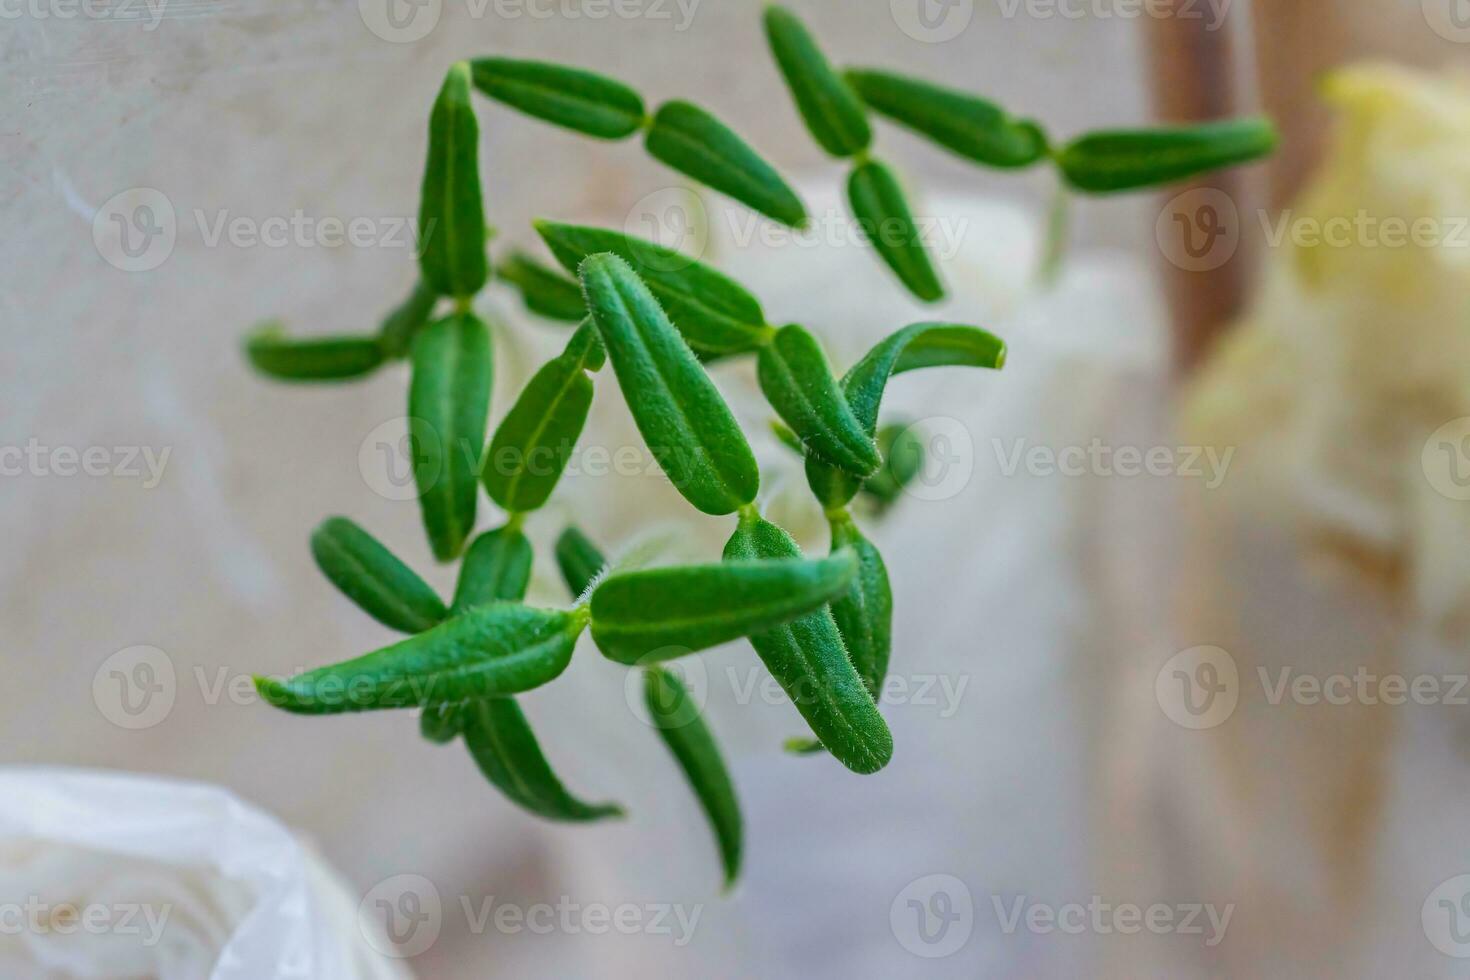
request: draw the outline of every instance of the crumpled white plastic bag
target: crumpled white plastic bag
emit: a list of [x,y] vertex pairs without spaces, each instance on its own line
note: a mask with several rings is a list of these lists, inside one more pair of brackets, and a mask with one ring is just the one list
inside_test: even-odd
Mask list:
[[358,926],[357,903],[330,869],[281,823],[220,787],[145,776],[54,768],[0,769],[0,974],[7,978],[153,978],[164,980],[402,980],[410,976],[399,963],[378,954]]

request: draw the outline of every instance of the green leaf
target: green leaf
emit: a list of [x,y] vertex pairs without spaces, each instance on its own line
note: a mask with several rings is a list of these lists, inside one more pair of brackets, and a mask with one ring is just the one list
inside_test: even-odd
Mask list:
[[423,238],[419,264],[427,282],[441,294],[463,299],[474,295],[487,280],[486,231],[478,170],[478,129],[470,98],[470,68],[468,62],[458,62],[450,68],[432,111],[429,130],[429,146],[424,175],[419,216],[419,232]]
[[519,693],[551,682],[565,670],[586,620],[586,612],[533,609],[516,603],[501,602],[478,606],[398,643],[348,661],[299,674],[286,680],[256,676],[254,684],[267,702],[292,713],[317,715],[450,704]]
[[492,351],[487,326],[471,313],[459,313],[437,321],[422,332],[415,343],[412,357],[413,369],[408,406],[413,464],[425,526],[435,555],[442,562],[457,556],[474,524],[477,501],[476,487],[488,413],[493,370]]
[[624,815],[624,808],[612,803],[588,804],[572,796],[552,770],[519,706],[510,697],[475,702],[466,706],[463,730],[469,752],[485,777],[513,802],[533,814],[555,821],[583,822]]
[[616,572],[601,580],[592,591],[590,606],[593,638],[606,657],[625,664],[650,663],[671,659],[780,625],[823,606],[829,599],[844,592],[857,572],[856,556],[846,553],[817,560],[784,555],[778,560],[727,561],[714,564],[655,568],[628,572]]
[[891,650],[893,601],[886,566],[878,550],[860,531],[850,517],[841,514],[831,522],[831,546],[833,553],[849,548],[859,557],[858,573],[846,591],[831,602],[831,611],[853,665],[875,702],[880,696],[887,673]]
[[331,381],[363,376],[375,371],[383,363],[383,351],[375,338],[363,336],[334,336],[294,340],[288,338],[279,323],[272,322],[257,329],[247,338],[245,348],[248,359],[257,370],[279,380],[298,382]]
[[658,110],[645,139],[646,150],[659,161],[777,221],[793,227],[803,226],[807,216],[802,202],[774,169],[735,133],[703,109],[684,101],[669,101]]
[[848,181],[848,196],[851,208],[864,234],[883,260],[912,294],[926,302],[934,302],[944,297],[944,290],[933,267],[907,202],[895,177],[887,166],[876,160],[871,160],[854,168]]
[[439,298],[438,292],[419,278],[408,297],[387,316],[381,324],[378,339],[386,357],[397,358],[405,356],[411,348],[413,340],[421,329],[428,323]]
[[870,108],[961,156],[991,167],[1010,169],[1028,166],[1047,156],[1049,149],[1047,137],[1035,121],[1015,118],[992,102],[966,93],[902,75],[877,70],[857,69],[844,73],[848,82]]
[[862,492],[871,497],[881,510],[896,502],[904,489],[923,468],[925,453],[924,443],[909,425],[892,424],[881,427],[878,431],[876,440],[884,461],[879,470],[863,483]]
[[497,266],[496,270],[500,278],[516,287],[528,309],[532,312],[550,319],[568,322],[581,322],[586,316],[586,308],[579,286],[574,280],[520,252],[513,252],[507,260]]
[[492,499],[508,512],[519,513],[535,510],[547,501],[564,471],[585,424],[593,396],[593,383],[584,371],[584,356],[602,357],[601,345],[593,328],[585,323],[574,337],[575,347],[548,362],[533,376],[495,432],[480,475]]
[[886,338],[869,351],[844,377],[842,385],[855,414],[869,433],[874,432],[881,402],[889,376],[930,367],[957,366],[998,369],[1004,366],[1006,355],[1005,342],[987,331],[972,326],[931,322],[922,322],[907,326]]
[[623,258],[639,274],[691,347],[703,356],[723,356],[757,349],[768,342],[772,333],[758,300],[738,283],[719,272],[679,252],[616,231],[537,220],[535,226],[555,257],[567,270],[575,273],[584,258],[605,251]]
[[520,602],[524,597],[529,584],[533,554],[530,542],[518,526],[509,525],[480,534],[468,548],[461,565],[452,607],[453,614],[457,615],[475,607],[498,601]]
[[1169,128],[1089,132],[1066,146],[1056,157],[1059,166],[1068,183],[1079,190],[1095,193],[1108,193],[1167,184],[1206,172],[1255,160],[1271,154],[1279,139],[1272,122],[1263,118],[1251,118]]
[[485,57],[471,61],[474,84],[483,94],[537,118],[601,139],[615,140],[627,137],[642,127],[645,119],[644,103],[638,93],[623,83],[593,72],[552,63],[496,57]]
[[569,526],[562,531],[555,544],[555,558],[564,581],[575,599],[585,593],[592,582],[607,566],[607,560],[593,542],[575,526]]
[[691,698],[679,678],[670,672],[655,667],[644,670],[646,706],[660,735],[682,769],[713,830],[722,860],[726,891],[734,885],[739,876],[743,847],[743,822],[732,780],[717,745],[696,704]]
[[881,461],[872,437],[853,414],[816,339],[802,327],[793,324],[779,329],[772,343],[761,350],[758,359],[758,379],[762,392],[779,415],[808,448],[826,461],[858,476],[866,476],[876,471]]
[[[889,730],[848,654],[830,609],[824,603],[799,617],[762,632],[751,632],[750,641],[762,661],[830,753],[851,770],[865,775],[882,769],[892,756],[893,744]],[[724,551],[727,560],[738,564],[800,561],[801,550],[783,529],[746,510]],[[851,551],[835,552],[827,561],[843,561],[849,568],[857,562]],[[844,576],[845,586],[827,599],[845,594],[856,576]]]
[[771,420],[769,426],[772,432],[783,445],[800,455],[805,455],[807,451],[801,440],[785,423],[778,420]]
[[812,755],[826,752],[826,748],[820,740],[806,736],[797,736],[786,739],[783,743],[783,751],[793,755]]
[[318,526],[310,538],[311,553],[323,574],[348,598],[383,625],[407,633],[416,633],[436,625],[448,614],[443,602],[428,584],[362,528],[345,517],[331,517]]
[[718,390],[644,284],[627,262],[607,252],[584,259],[579,273],[589,308],[639,431],[675,488],[700,511],[714,515],[728,514],[753,500],[760,484],[758,468],[747,441]]
[[[1003,341],[981,328],[951,324],[925,322],[911,325],[896,332],[878,344],[842,378],[842,388],[855,415],[868,433],[875,433],[880,405],[889,377],[906,371],[939,366],[967,366],[999,369],[1005,363],[1006,349]],[[827,510],[843,507],[862,488],[859,480],[809,454],[806,463],[806,475],[813,492]]]
[[837,157],[849,157],[864,151],[872,142],[872,133],[863,104],[843,78],[834,71],[806,27],[790,11],[778,6],[768,6],[764,16],[764,26],[769,45],[808,129],[826,152]]
[[432,705],[424,709],[420,717],[420,730],[422,737],[434,744],[442,745],[451,742],[464,731],[468,703],[458,703],[445,705]]

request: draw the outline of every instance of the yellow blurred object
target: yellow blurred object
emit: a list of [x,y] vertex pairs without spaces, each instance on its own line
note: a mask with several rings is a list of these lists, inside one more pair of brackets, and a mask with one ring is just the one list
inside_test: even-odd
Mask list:
[[1187,393],[1183,428],[1202,444],[1238,446],[1236,490],[1287,507],[1305,536],[1397,593],[1405,586],[1419,611],[1443,626],[1463,612],[1470,576],[1470,452],[1470,258],[1470,77],[1372,64],[1338,70],[1323,80],[1323,93],[1340,119],[1331,152],[1294,208],[1258,219],[1268,254],[1264,287],[1244,321],[1227,336]]

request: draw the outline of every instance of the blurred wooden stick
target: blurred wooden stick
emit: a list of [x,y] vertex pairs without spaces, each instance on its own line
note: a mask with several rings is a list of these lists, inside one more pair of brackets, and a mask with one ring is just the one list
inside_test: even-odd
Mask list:
[[[1159,15],[1148,18],[1150,63],[1154,109],[1161,121],[1184,123],[1236,115],[1236,62],[1230,29],[1236,17],[1215,18],[1196,0],[1164,0]],[[1163,273],[1173,329],[1173,356],[1176,373],[1184,376],[1198,364],[1219,334],[1242,307],[1247,281],[1248,260],[1238,253],[1219,267],[1208,271],[1190,271],[1173,264],[1165,265]],[[1250,212],[1243,198],[1243,185],[1237,172],[1225,172],[1168,192],[1170,198],[1196,187],[1215,187],[1230,196],[1242,221]]]
[[1326,135],[1329,113],[1317,95],[1316,80],[1326,70],[1334,66],[1348,49],[1347,12],[1335,8],[1334,0],[1264,0],[1251,5],[1258,82],[1264,111],[1275,121],[1284,138],[1269,167],[1269,206],[1273,211],[1288,206],[1318,158]]

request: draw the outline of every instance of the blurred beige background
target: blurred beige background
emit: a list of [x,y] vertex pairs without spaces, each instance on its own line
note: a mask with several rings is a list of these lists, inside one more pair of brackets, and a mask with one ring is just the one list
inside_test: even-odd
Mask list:
[[[408,248],[239,245],[211,238],[222,219],[373,218],[381,229],[416,212],[427,109],[450,61],[489,52],[583,64],[629,81],[654,102],[681,96],[708,105],[817,200],[843,176],[804,133],[761,41],[758,3],[702,0],[688,18],[672,1],[625,20],[574,0],[474,8],[451,0],[423,39],[395,44],[370,32],[356,2],[177,2],[131,19],[7,13],[0,50],[0,155],[5,161],[0,446],[107,447],[118,465],[134,446],[166,459],[161,478],[27,473],[0,478],[0,615],[7,673],[0,694],[0,761],[140,770],[224,784],[303,830],[360,890],[401,872],[428,875],[446,897],[703,902],[699,961],[637,947],[587,959],[607,975],[726,961],[821,976],[840,950],[871,942],[893,977],[926,970],[887,935],[889,903],[909,879],[939,871],[966,879],[994,932],[986,895],[998,888],[1086,899],[1086,718],[1069,667],[1087,651],[1087,589],[1057,578],[1092,524],[1082,484],[979,486],[941,505],[912,500],[903,528],[878,535],[894,553],[904,655],[966,658],[975,690],[956,721],[897,716],[894,729],[943,756],[898,755],[892,772],[862,784],[775,751],[795,715],[711,701],[748,800],[750,888],[721,906],[705,831],[657,744],[625,711],[621,672],[582,649],[564,687],[526,699],[538,732],[573,790],[625,800],[635,815],[625,826],[548,830],[497,799],[460,749],[427,746],[411,712],[315,721],[288,718],[230,694],[250,672],[291,671],[380,646],[386,635],[334,593],[311,565],[306,534],[329,513],[352,515],[447,592],[451,575],[431,566],[414,503],[384,499],[359,468],[364,441],[403,412],[406,372],[397,366],[360,385],[288,389],[251,376],[238,349],[249,325],[277,315],[299,333],[371,330],[414,278]],[[902,166],[925,205],[967,213],[966,260],[948,271],[959,298],[942,313],[1010,326],[1021,390],[995,396],[1000,381],[915,384],[911,414],[962,414],[984,427],[989,396],[1012,433],[1035,439],[1137,426],[1165,385],[1161,317],[1149,284],[1156,208],[1144,198],[1079,203],[1075,239],[1079,256],[1106,249],[1127,259],[1080,266],[1054,307],[1023,303],[1051,177],[987,174],[881,124],[878,152]],[[794,3],[836,61],[887,66],[980,92],[1066,136],[1086,127],[1146,121],[1145,32],[1134,17],[1009,15],[1004,0],[954,4],[969,20],[938,44],[916,38],[889,4]],[[623,224],[633,202],[678,184],[634,145],[589,142],[480,101],[486,209],[502,240],[532,247],[535,215]],[[772,315],[809,317],[844,363],[886,330],[918,317],[868,255],[786,260],[758,249],[732,254],[716,255],[785,302]],[[595,536],[614,543],[648,519],[672,518],[694,531],[688,547],[710,556],[726,528],[681,506],[654,477],[570,484],[532,533],[543,544],[573,511]],[[93,241],[93,214],[114,194],[154,188],[177,213],[177,242],[159,267],[130,274],[106,262]],[[462,918],[410,966],[423,977],[540,976],[561,960],[539,936],[470,935]],[[118,725],[108,658],[139,644],[162,651],[173,674],[174,701],[157,723],[134,730]],[[560,341],[502,293],[496,419],[522,377]],[[830,811],[792,792],[845,801],[834,816],[866,830],[853,850],[808,863],[798,892],[772,868],[801,868],[805,822]],[[998,937],[943,965],[960,976],[1059,968],[1074,952],[1008,947]],[[985,527],[1004,501],[1033,520],[990,538],[1037,562],[994,569],[953,526]],[[1403,0],[1391,44],[1425,59],[1461,52]],[[931,835],[1016,859],[956,867],[931,853],[893,857],[902,841]],[[835,891],[862,894],[870,883],[843,875],[871,849],[891,857],[859,919],[837,918]],[[626,443],[630,434],[610,385],[600,385],[601,439]],[[813,948],[771,941],[763,922],[806,922]],[[1114,358],[1081,385],[1075,372],[1112,348]],[[1004,672],[1028,643],[1047,657]],[[720,379],[739,401],[749,384],[734,370]],[[554,580],[537,581],[542,601],[562,601]],[[1075,418],[1056,417],[1060,398],[1076,399]]]

